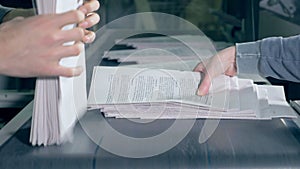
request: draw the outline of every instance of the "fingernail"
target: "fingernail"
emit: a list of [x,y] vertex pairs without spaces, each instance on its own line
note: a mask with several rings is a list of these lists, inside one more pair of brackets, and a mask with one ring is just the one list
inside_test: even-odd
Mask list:
[[198,90],[197,93],[197,95],[201,96],[205,95],[204,94],[202,90]]
[[90,43],[91,42],[91,38],[87,35],[88,36],[84,36],[84,42],[86,43]]
[[89,17],[89,21],[93,26],[96,22],[94,19],[90,18]]
[[84,42],[87,43],[91,43],[93,39],[92,35],[88,34],[89,35],[84,36]]
[[90,31],[90,32],[85,35],[83,39],[84,42],[87,43],[91,43],[95,40],[96,36],[96,34],[95,33]]
[[83,28],[87,28],[88,26],[88,22],[86,21],[83,22],[78,25]]

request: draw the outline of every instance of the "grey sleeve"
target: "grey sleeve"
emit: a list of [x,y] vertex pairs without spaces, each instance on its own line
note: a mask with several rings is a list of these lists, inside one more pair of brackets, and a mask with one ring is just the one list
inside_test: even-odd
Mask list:
[[8,12],[12,10],[12,8],[5,7],[1,5],[0,6],[0,23],[2,23],[3,18]]
[[291,81],[296,82],[300,82],[300,35],[290,37],[286,38],[278,37],[267,38],[259,41],[253,42],[236,44],[236,58],[238,73],[251,73],[249,74],[257,73],[265,77],[272,77],[278,79]]

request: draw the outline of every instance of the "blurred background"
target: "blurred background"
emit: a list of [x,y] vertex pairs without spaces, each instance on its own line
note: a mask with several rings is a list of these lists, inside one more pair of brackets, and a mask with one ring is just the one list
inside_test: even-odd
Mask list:
[[[283,37],[295,35],[300,33],[300,0],[113,0],[101,0],[101,9],[98,11],[101,16],[101,22],[93,28],[95,30],[112,21],[121,17],[139,12],[160,12],[175,15],[185,19],[192,23],[199,28],[210,38],[214,41],[219,41],[233,44],[239,42],[244,42],[258,40],[266,37],[275,36],[283,36]],[[24,79],[0,76],[0,128],[11,118],[17,113],[29,102],[33,99],[35,82],[35,79]],[[268,80],[273,84],[283,85],[285,88],[287,100],[291,100],[300,99],[300,95],[299,84],[290,82],[280,81],[276,79],[269,78]],[[32,8],[32,0],[0,0],[0,5],[17,8]],[[129,24],[124,27],[133,28],[140,25],[134,24]]]

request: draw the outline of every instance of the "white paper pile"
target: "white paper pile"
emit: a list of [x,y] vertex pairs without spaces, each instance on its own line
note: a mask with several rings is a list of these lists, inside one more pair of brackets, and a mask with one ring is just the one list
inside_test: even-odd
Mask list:
[[90,109],[100,109],[106,117],[125,118],[154,119],[179,119],[202,118],[235,119],[270,119],[280,117],[294,118],[296,115],[285,100],[283,88],[274,86],[261,86],[253,84],[253,80],[233,78],[225,76],[220,76],[213,81],[209,95],[200,97],[195,94],[201,79],[200,74],[195,72],[160,69],[131,68],[125,67],[95,67],[88,100],[88,105]]
[[[72,131],[75,123],[78,117],[82,116],[86,109],[87,100],[86,91],[86,76],[84,71],[80,76],[71,78],[60,77],[48,78],[38,78],[36,84],[34,104],[34,108],[32,118],[30,141],[33,145],[44,145],[59,144],[65,141],[70,141],[72,138]],[[74,0],[36,0],[37,9],[39,14],[54,13],[60,13],[76,9],[82,4],[82,1]],[[79,56],[65,58],[60,61],[60,64],[67,67],[74,67],[81,66],[85,71],[85,54],[83,50]],[[67,25],[62,29],[71,29],[76,25]],[[71,45],[75,42],[70,42],[63,45]]]

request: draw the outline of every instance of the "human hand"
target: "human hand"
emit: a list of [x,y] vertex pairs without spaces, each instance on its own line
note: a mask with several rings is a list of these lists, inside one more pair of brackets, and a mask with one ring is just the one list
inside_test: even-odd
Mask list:
[[[84,21],[82,21],[79,25],[79,27],[84,28],[84,29],[89,28],[93,26],[99,22],[100,20],[100,16],[96,13],[94,11],[98,10],[100,6],[98,0],[88,0],[90,1],[85,1],[84,4],[78,9],[84,13],[86,17],[85,17]],[[96,36],[94,32],[93,31],[85,30],[85,35],[82,40],[85,43],[89,43],[93,42]]]
[[[42,15],[31,17],[25,19],[20,17],[4,23],[0,27],[0,45],[1,49],[0,62],[0,74],[12,76],[23,77],[46,76],[67,76],[67,77],[79,75],[82,71],[81,67],[68,68],[64,67],[59,64],[60,59],[65,57],[78,55],[84,48],[83,43],[81,42],[84,36],[84,32],[83,28],[77,27],[70,30],[62,30],[63,27],[69,24],[75,24],[82,23],[85,17],[84,13],[79,10],[76,10],[61,14]],[[63,46],[63,44],[71,41],[75,41],[74,45],[67,46]]]
[[[87,0],[89,1],[85,1],[84,4],[78,9],[84,13],[86,17],[85,18],[79,25],[81,27],[85,29],[92,27],[100,21],[100,16],[96,13],[94,11],[98,10],[100,6],[100,3],[97,1],[99,0]],[[21,17],[29,17],[34,15],[34,10],[32,9],[12,9],[10,12],[3,17],[3,22],[6,22],[20,16]],[[94,41],[95,37],[96,37],[94,31],[84,30],[85,35],[82,40],[85,43],[90,43]]]
[[236,75],[237,71],[235,57],[236,50],[235,46],[232,46],[221,51],[211,58],[198,64],[194,69],[195,72],[200,72],[204,73],[204,77],[198,89],[197,94],[202,96],[208,94],[212,79],[218,76],[218,75],[225,74],[225,75],[232,76]]
[[[82,71],[81,67],[68,68],[60,65],[59,62],[62,58],[77,55],[84,49],[83,42],[88,43],[92,42],[95,38],[95,34],[93,32],[84,30],[96,24],[100,19],[98,15],[92,12],[99,8],[99,2],[96,0],[90,0],[77,10],[61,14],[42,15],[31,17],[25,19],[20,17],[0,25],[0,44],[1,48],[0,63],[0,74],[11,76],[24,77],[49,76],[65,76],[67,77],[80,75]],[[70,24],[77,24],[79,26],[70,30],[62,30],[63,27]],[[72,41],[77,42],[70,46],[63,46],[63,44]]]

